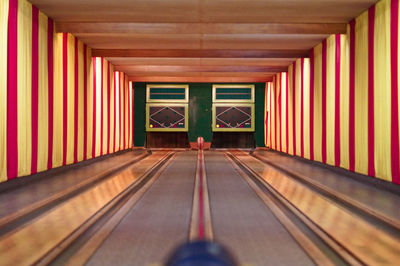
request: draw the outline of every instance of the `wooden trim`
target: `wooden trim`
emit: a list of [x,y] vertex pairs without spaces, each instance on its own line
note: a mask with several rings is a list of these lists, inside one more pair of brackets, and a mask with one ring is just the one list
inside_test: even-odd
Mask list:
[[171,76],[128,76],[129,81],[136,82],[170,82],[193,83],[257,83],[272,82],[272,75],[267,75],[264,77],[198,77],[200,76],[195,77],[191,77],[185,76],[187,77]]
[[263,72],[267,73],[286,72],[288,68],[284,66],[275,67],[273,66],[171,66],[149,65],[129,65],[124,66],[119,66],[115,68],[116,70],[127,73],[134,72],[141,72],[139,73],[148,72]]
[[88,33],[110,33],[115,34],[119,33],[128,34],[328,34],[345,34],[347,25],[344,23],[142,23],[120,22],[56,22],[56,32],[66,32],[83,34]]
[[299,58],[308,56],[308,50],[240,50],[228,49],[224,50],[220,49],[92,49],[92,57],[169,57],[198,58]]

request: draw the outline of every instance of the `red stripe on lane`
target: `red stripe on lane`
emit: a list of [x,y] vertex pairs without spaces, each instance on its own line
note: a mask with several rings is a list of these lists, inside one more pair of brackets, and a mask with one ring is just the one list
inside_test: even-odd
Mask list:
[[96,114],[96,93],[97,89],[96,78],[97,73],[96,72],[96,63],[97,59],[98,58],[94,57],[92,63],[93,61],[93,120],[92,143],[92,158],[95,158],[96,156]]
[[335,36],[336,54],[335,79],[335,166],[339,167],[340,165],[340,85],[341,77],[340,73],[341,69],[340,67],[341,63],[341,36],[342,35],[338,34]]
[[349,170],[355,172],[355,24],[355,20],[350,21],[350,60],[349,91]]
[[326,62],[327,58],[327,40],[325,39],[322,43],[322,141],[321,145],[322,151],[322,163],[326,163],[327,152],[326,147],[326,123],[327,125],[326,116],[326,99],[327,83],[326,79],[327,73],[327,66]]
[[399,1],[391,1],[391,113],[392,117],[391,126],[391,159],[392,181],[397,184],[400,184],[399,154],[399,127],[398,104],[398,33],[399,5]]
[[18,171],[18,138],[17,140],[18,132],[18,109],[17,102],[18,104],[17,85],[17,70],[17,30],[18,0],[9,0],[8,36],[7,41],[8,46],[7,69],[14,71],[7,71],[7,176],[9,180],[17,177]]
[[198,158],[199,162],[199,212],[198,231],[198,237],[199,239],[203,239],[205,238],[204,219],[204,204],[203,199],[204,201],[203,190],[203,174],[204,176],[203,167],[202,150],[199,150],[198,154],[199,154]]
[[38,46],[39,38],[39,31],[38,24],[39,16],[38,9],[34,6],[32,6],[32,81],[32,85],[31,112],[32,126],[31,130],[32,137],[31,164],[31,174],[37,173],[38,149],[38,114],[39,82],[39,50]]
[[66,165],[67,151],[67,142],[68,114],[68,105],[67,107],[68,101],[68,51],[67,47],[68,43],[68,33],[63,33],[63,165]]
[[48,17],[48,34],[47,39],[48,49],[47,53],[48,57],[48,108],[49,106],[48,113],[48,124],[49,128],[48,129],[48,158],[47,169],[51,169],[53,160],[53,122],[54,116],[53,112],[54,102],[53,104],[54,96],[54,72],[53,65],[54,67],[53,58],[54,54],[53,53],[53,20]]
[[301,94],[300,99],[301,97],[300,104],[300,141],[301,157],[305,158],[304,157],[304,58],[301,58]]
[[88,142],[87,144],[88,136],[88,124],[87,111],[88,113],[87,106],[88,102],[87,91],[88,88],[87,83],[87,47],[85,43],[84,46],[84,67],[83,65],[84,71],[84,105],[83,103],[84,109],[84,137],[83,144],[84,142],[83,153],[84,153],[83,158],[85,161],[87,158],[87,148]]
[[292,82],[292,110],[293,128],[293,155],[296,155],[296,103],[295,99],[296,95],[296,60],[293,65]]
[[314,160],[314,49],[312,49],[310,55],[310,160]]
[[75,38],[75,56],[74,54],[75,62],[75,66],[74,64],[75,71],[74,75],[75,89],[75,93],[74,116],[74,163],[78,162],[78,125],[79,127],[78,120],[78,110],[79,112],[78,103],[78,92],[79,94],[78,85],[78,70],[79,72],[78,65],[78,40],[79,39]]
[[374,143],[374,37],[375,15],[375,6],[373,6],[369,9],[368,16],[368,76],[368,176],[375,176]]

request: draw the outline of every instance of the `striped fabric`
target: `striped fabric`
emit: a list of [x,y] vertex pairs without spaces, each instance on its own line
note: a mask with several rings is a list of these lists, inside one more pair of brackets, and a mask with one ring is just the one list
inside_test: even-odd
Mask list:
[[[91,58],[91,49],[72,35],[67,33],[55,34],[53,21],[25,0],[0,0],[0,84],[0,181],[4,181],[17,177],[33,174],[53,168],[78,162],[132,147],[132,140],[130,133],[134,125],[130,120],[133,116],[133,93],[128,84],[127,76],[123,73],[115,72],[112,65],[104,58]],[[123,127],[113,128],[114,119],[118,119],[118,124]],[[114,135],[123,141],[118,143],[113,140]],[[116,100],[120,109],[112,109]]]
[[265,124],[269,125],[266,138],[267,144],[270,148],[294,155],[328,164],[400,184],[399,133],[399,68],[400,60],[398,51],[399,39],[399,0],[382,0],[348,24],[347,35],[333,35],[312,49],[309,58],[299,59],[288,68],[288,87],[285,82],[286,72],[275,75],[273,83],[267,85],[267,109],[269,115]]

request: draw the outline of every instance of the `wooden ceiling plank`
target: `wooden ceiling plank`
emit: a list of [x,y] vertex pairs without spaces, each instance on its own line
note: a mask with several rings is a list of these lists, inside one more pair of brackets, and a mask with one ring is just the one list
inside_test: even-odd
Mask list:
[[347,24],[343,23],[158,23],[106,22],[56,22],[56,32],[68,32],[78,34],[103,34],[110,33],[114,34],[118,33],[131,34],[342,34],[346,33]]
[[191,58],[195,57],[202,58],[299,58],[308,56],[308,50],[238,50],[206,49],[134,49],[92,49],[92,56],[97,57],[172,57]]
[[129,81],[138,82],[176,82],[199,83],[238,83],[260,83],[268,82],[272,81],[272,76],[260,77],[178,77],[170,76],[166,77],[154,76],[128,76]]
[[134,66],[116,66],[115,69],[124,72],[237,72],[265,72],[269,73],[274,72],[282,72],[287,71],[287,67],[282,66],[278,67],[270,66],[263,67],[265,66],[170,66],[148,65],[138,65]]

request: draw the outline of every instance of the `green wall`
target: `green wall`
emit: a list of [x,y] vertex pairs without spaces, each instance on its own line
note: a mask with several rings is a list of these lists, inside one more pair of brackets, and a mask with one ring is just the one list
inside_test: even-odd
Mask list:
[[[210,142],[212,139],[212,83],[189,83],[189,129],[188,134],[190,142],[195,142],[198,136],[202,136],[206,142]],[[134,142],[135,146],[144,146],[146,133],[145,128],[145,116],[146,87],[147,83],[134,83]],[[265,83],[255,83],[255,136],[256,144],[259,148],[265,146],[264,139],[264,119]]]

